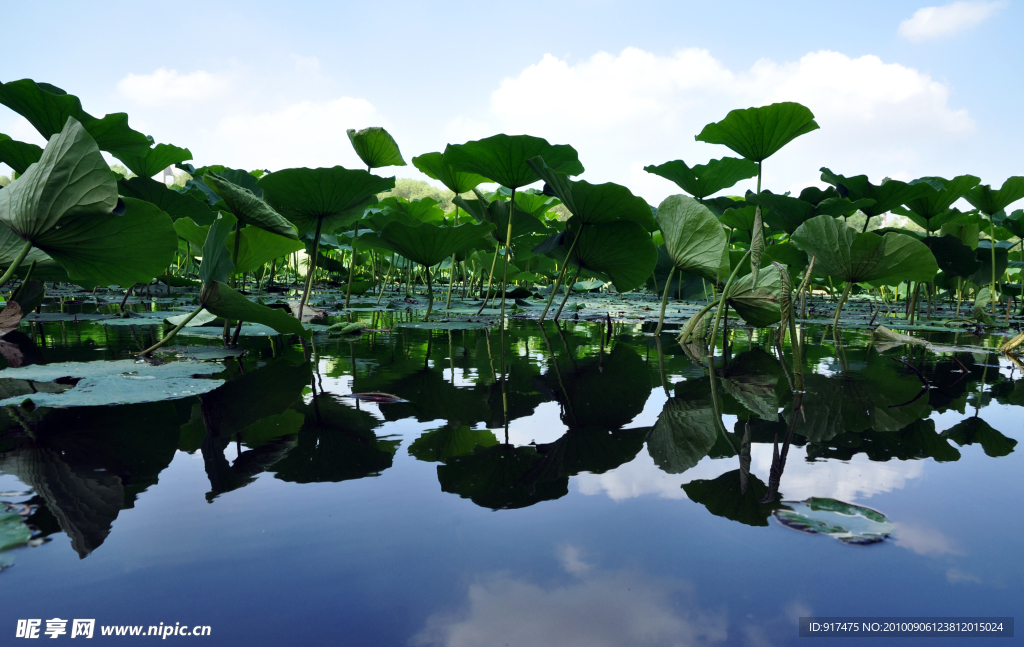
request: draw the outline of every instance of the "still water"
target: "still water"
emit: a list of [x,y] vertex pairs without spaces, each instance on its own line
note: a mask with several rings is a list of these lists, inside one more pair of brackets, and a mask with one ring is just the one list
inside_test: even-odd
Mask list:
[[[429,330],[401,325],[410,316],[365,314],[374,330],[351,342],[317,333],[312,343],[243,336],[244,356],[196,364],[195,372],[227,381],[203,396],[142,404],[30,410],[8,407],[0,418],[0,492],[33,530],[34,544],[2,552],[3,644],[12,644],[17,619],[96,619],[96,641],[128,645],[154,638],[100,637],[100,625],[209,625],[207,644],[228,645],[751,645],[815,644],[823,640],[796,638],[800,616],[1014,616],[1024,600],[1021,434],[1024,382],[1010,359],[982,351],[936,354],[920,347],[873,347],[863,333],[847,332],[840,348],[822,328],[805,329],[803,398],[794,397],[796,373],[788,344],[781,356],[764,332],[734,329],[726,357],[720,347],[713,378],[665,334],[659,341],[632,324],[512,322],[510,329]],[[35,363],[124,359],[150,338],[151,328],[59,321],[21,326]],[[853,504],[833,514],[855,535],[884,528],[866,543],[780,521],[779,511],[808,512],[819,499]],[[933,335],[935,342],[984,345],[984,337]],[[359,401],[351,393],[391,393],[406,402]],[[192,347],[219,344],[214,333],[180,338]]]

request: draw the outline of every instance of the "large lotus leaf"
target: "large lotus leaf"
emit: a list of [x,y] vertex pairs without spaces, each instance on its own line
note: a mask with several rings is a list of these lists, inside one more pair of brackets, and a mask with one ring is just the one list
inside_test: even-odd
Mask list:
[[732,110],[722,121],[706,125],[696,137],[697,141],[725,145],[747,159],[759,162],[769,157],[795,138],[819,128],[811,111],[803,105],[792,102],[783,102],[755,108]]
[[[23,277],[29,266],[34,262],[33,276],[41,280],[63,282],[69,282],[67,273],[60,265],[41,250],[34,247],[29,252],[23,261],[17,273],[18,277]],[[8,268],[19,254],[26,242],[7,226],[0,223],[0,268]]]
[[[980,267],[968,280],[978,285],[990,285],[993,273],[992,255],[992,246],[990,241],[985,240],[980,242],[975,252],[976,258],[980,263]],[[1009,262],[1008,253],[1008,248],[997,243],[995,251],[995,277],[1001,277],[1006,270]]]
[[983,264],[977,259],[975,251],[953,236],[929,236],[922,241],[931,251],[936,260],[939,269],[949,276],[968,277],[975,273]]
[[116,152],[112,155],[122,162],[132,173],[141,178],[151,178],[169,167],[192,159],[192,153],[187,149],[168,144],[158,144],[152,148],[143,149],[132,149]]
[[124,113],[109,114],[101,119],[94,117],[83,110],[79,99],[49,84],[38,84],[29,78],[0,85],[0,102],[19,114],[31,123],[44,138],[48,139],[63,130],[68,119],[73,118],[82,124],[101,150],[113,153],[149,149],[153,141],[147,136],[128,127],[128,116]]
[[498,444],[497,439],[492,431],[485,429],[476,430],[464,425],[455,427],[448,425],[424,433],[409,446],[409,454],[421,461],[432,462],[446,462],[452,457],[472,454],[476,447],[488,447]]
[[658,207],[657,221],[664,240],[666,249],[679,270],[700,275],[714,281],[722,280],[728,272],[727,237],[721,224],[710,211],[696,199],[681,195],[673,195],[665,199]]
[[1018,209],[998,220],[997,224],[1011,232],[1016,237],[1024,239],[1024,210]]
[[352,129],[347,130],[347,134],[355,151],[362,161],[371,169],[392,166],[403,166],[407,165],[402,157],[397,143],[391,135],[382,127],[370,127],[356,131]]
[[992,427],[983,419],[976,417],[971,417],[963,420],[944,432],[942,436],[951,439],[962,447],[976,443],[980,444],[986,455],[993,457],[1000,457],[1009,455],[1017,444],[1017,440],[1008,437]]
[[491,231],[492,225],[483,223],[462,225],[451,227],[442,227],[427,223],[411,226],[396,221],[387,223],[379,233],[378,244],[405,257],[414,262],[429,266],[435,265],[457,252],[483,245],[486,234]]
[[[495,229],[490,233],[497,241],[503,245],[507,242],[508,234],[509,203],[499,200],[494,200],[486,204],[481,200],[465,200],[460,197],[455,197],[453,203],[465,210],[472,217],[479,222],[493,223]],[[512,240],[515,241],[527,236],[547,233],[551,231],[538,219],[522,212],[517,218],[513,218],[512,225]]]
[[731,470],[712,480],[695,480],[681,486],[689,499],[704,506],[714,515],[751,526],[768,526],[768,519],[781,504],[777,501],[766,503],[760,501],[767,496],[768,488],[756,475],[748,474],[746,478],[746,489],[742,485],[741,470]]
[[221,212],[210,227],[202,247],[202,255],[203,261],[199,270],[199,279],[205,283],[210,282],[226,282],[228,277],[236,270],[227,246],[227,241],[238,220],[229,213]]
[[39,161],[42,154],[43,149],[36,145],[15,140],[4,134],[0,134],[0,162],[5,163],[20,175],[25,173],[30,165]]
[[485,177],[472,173],[456,171],[440,152],[433,152],[411,158],[413,165],[430,178],[440,181],[446,188],[457,195],[468,192],[480,184],[489,181]]
[[992,190],[990,185],[976,186],[964,194],[964,198],[980,211],[985,214],[991,216],[1001,211],[1014,202],[1024,197],[1024,176],[1014,176],[1007,179],[999,190]]
[[657,262],[657,251],[648,233],[637,222],[625,221],[614,221],[582,226],[573,217],[569,222],[565,237],[557,248],[551,251],[548,255],[561,261],[565,258],[573,236],[579,236],[568,263],[588,271],[608,277],[618,292],[626,292],[642,285],[651,274]]
[[906,281],[931,281],[938,270],[935,258],[927,246],[912,237],[892,232],[880,236],[871,232],[858,233],[841,221],[829,216],[817,216],[800,225],[792,236],[792,241],[809,256],[816,255],[815,271],[844,281],[859,282],[883,281],[891,285]]
[[177,220],[173,224],[174,228],[178,236],[189,243],[190,247],[188,253],[197,256],[201,254],[211,226],[201,226],[197,224],[189,218],[182,218]]
[[425,198],[414,200],[408,200],[398,197],[391,197],[380,201],[374,209],[388,214],[397,213],[413,221],[439,224],[445,221],[445,214],[439,202],[430,198]]
[[821,180],[837,187],[841,196],[856,201],[872,199],[875,203],[860,202],[859,209],[869,218],[886,213],[902,205],[937,193],[935,186],[927,182],[921,182],[916,184],[887,179],[877,186],[870,183],[866,175],[847,177],[835,174],[829,168],[821,167]]
[[761,266],[766,267],[773,262],[779,262],[788,267],[792,276],[806,268],[808,264],[808,258],[806,254],[790,241],[767,246],[764,251],[761,261]]
[[207,184],[223,198],[229,210],[241,223],[254,226],[287,238],[298,240],[298,234],[294,225],[279,214],[269,205],[249,190],[231,182],[212,172],[207,172],[203,177]]
[[723,211],[719,218],[720,222],[731,229],[749,233],[753,230],[756,211],[756,206],[752,205],[747,205],[745,201],[739,201],[737,207],[729,208]]
[[748,191],[746,195],[746,202],[762,207],[762,215],[764,219],[772,229],[792,234],[802,223],[815,215],[815,206],[803,200],[785,195],[776,195],[769,191],[765,190],[758,194]]
[[112,285],[129,286],[139,282],[146,283],[166,271],[178,249],[177,234],[167,214],[148,202],[127,198],[123,200],[126,209],[124,215],[104,214],[81,214],[62,220],[59,226],[38,236],[34,241],[35,245],[63,267],[72,281],[96,285]]
[[[235,273],[252,272],[275,259],[303,249],[304,245],[302,241],[279,235],[257,227],[246,227],[241,229],[238,253],[235,263]],[[236,234],[232,232],[226,243],[228,249],[234,254],[234,239]]]
[[[671,284],[668,289],[669,296],[685,301],[699,301],[708,299],[711,295],[711,290],[706,281],[698,275],[672,270]],[[674,263],[663,246],[657,247],[658,259],[652,278],[647,279],[646,285],[652,291],[658,294],[663,294],[670,270],[674,268]]]
[[710,398],[695,400],[675,397],[668,400],[651,431],[648,441],[648,451],[657,466],[664,471],[671,474],[680,474],[695,466],[701,459],[705,457],[714,445],[718,434],[718,425]]
[[65,129],[50,139],[39,161],[28,169],[24,174],[3,190],[4,199],[0,201],[0,220],[25,239],[29,240],[55,227],[61,219],[84,213],[98,214],[111,212],[117,204],[116,181],[95,143],[79,122],[69,118]]
[[495,510],[524,508],[542,501],[560,498],[568,493],[568,477],[532,483],[524,482],[524,478],[541,459],[534,447],[517,447],[501,444],[490,447],[479,447],[470,455],[453,457],[446,464],[438,466],[437,472],[442,491],[453,493],[472,500],[477,505]]
[[650,206],[643,199],[633,195],[626,187],[611,183],[594,185],[582,180],[572,181],[567,174],[549,165],[542,156],[530,159],[526,162],[559,198],[568,210],[584,224],[617,221],[632,221],[638,223],[648,231],[655,231],[657,227]]
[[282,334],[294,333],[304,337],[311,337],[311,332],[302,326],[301,322],[282,309],[275,309],[255,303],[220,281],[204,281],[200,297],[200,301],[207,311],[225,319],[233,321],[245,321],[263,324]]
[[[105,360],[88,362],[63,362],[4,369],[0,373],[0,380],[23,380],[42,383],[48,383],[61,378],[80,378],[73,388],[60,392],[34,392],[30,398],[37,407],[72,407],[138,403],[190,397],[211,391],[222,385],[222,380],[196,378],[195,374],[201,372],[195,363],[187,362],[173,362],[157,366],[133,360]],[[27,396],[21,395],[0,400],[0,406],[21,404]]]
[[742,180],[756,176],[758,171],[756,162],[746,159],[726,157],[711,160],[705,165],[696,165],[691,169],[681,159],[655,166],[651,165],[644,167],[644,171],[666,178],[697,199],[701,200],[733,185]]
[[756,287],[753,287],[753,275],[749,274],[736,281],[730,289],[728,303],[750,325],[756,327],[766,327],[779,322],[781,318],[780,299],[781,301],[782,277],[775,265],[760,270]]
[[147,201],[152,203],[171,217],[172,221],[176,221],[182,218],[189,218],[197,224],[205,226],[211,224],[216,216],[216,212],[211,208],[207,202],[197,199],[191,195],[168,188],[165,184],[147,177],[136,177],[128,179],[121,179],[118,184],[121,195]]
[[515,189],[537,181],[541,178],[526,162],[532,158],[542,156],[549,168],[570,175],[580,175],[584,170],[575,149],[567,145],[551,145],[545,139],[524,135],[511,136],[500,134],[485,139],[472,141],[459,145],[447,145],[443,156],[456,170],[480,175],[503,186]]
[[[908,211],[919,218],[928,222],[948,211],[954,202],[961,198],[971,189],[979,184],[980,178],[970,175],[962,175],[949,180],[937,177],[927,177],[916,180],[910,184],[921,183],[927,183],[938,190],[908,201],[904,203]],[[925,228],[929,230],[935,228],[926,224]]]
[[264,197],[270,205],[297,227],[300,237],[313,229],[322,218],[322,233],[331,233],[361,217],[365,208],[376,201],[377,194],[394,188],[394,177],[383,178],[362,170],[351,170],[337,166],[330,168],[296,168],[277,171],[263,176],[258,182],[264,191]]
[[552,220],[558,215],[552,214],[545,216],[551,209],[561,201],[556,198],[540,193],[534,193],[529,189],[516,193],[515,206],[516,212],[525,214],[540,220]]

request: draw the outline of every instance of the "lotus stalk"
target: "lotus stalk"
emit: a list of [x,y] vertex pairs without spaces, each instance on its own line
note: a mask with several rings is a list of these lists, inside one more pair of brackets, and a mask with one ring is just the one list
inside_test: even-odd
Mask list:
[[671,282],[675,269],[674,265],[670,270],[666,282],[663,295],[662,297],[658,324],[654,333],[656,338],[659,337],[663,326],[664,317],[668,300],[668,295],[671,284]]

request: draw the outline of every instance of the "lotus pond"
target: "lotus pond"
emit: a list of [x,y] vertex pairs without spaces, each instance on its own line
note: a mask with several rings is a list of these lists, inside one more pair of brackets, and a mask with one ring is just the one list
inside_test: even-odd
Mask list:
[[[116,297],[59,295],[6,338],[29,361],[5,372],[0,465],[4,505],[5,625],[19,618],[96,618],[98,625],[210,624],[217,644],[475,645],[796,644],[796,617],[810,615],[1013,615],[1022,597],[1020,451],[1016,451],[1024,394],[1019,367],[994,349],[1003,340],[967,333],[917,331],[930,345],[876,341],[868,328],[834,336],[829,326],[809,322],[800,327],[802,376],[791,351],[766,330],[731,324],[712,361],[703,363],[674,339],[686,307],[671,308],[661,337],[636,316],[660,305],[658,296],[592,295],[572,319],[547,323],[513,318],[502,332],[484,312],[484,321],[422,324],[423,294],[412,304],[399,291],[380,303],[362,298],[327,320],[364,323],[363,335],[332,337],[321,324],[309,341],[246,325],[235,349],[222,347],[217,324],[192,328],[148,361],[133,355],[170,327],[161,318],[190,306],[192,295],[130,298],[122,319]],[[314,292],[313,303],[330,305],[338,294]]]

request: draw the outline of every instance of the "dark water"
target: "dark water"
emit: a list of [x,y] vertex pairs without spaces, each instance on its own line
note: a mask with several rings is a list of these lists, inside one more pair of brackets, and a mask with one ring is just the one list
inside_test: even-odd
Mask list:
[[[202,397],[147,404],[3,413],[0,440],[0,486],[6,501],[34,506],[28,522],[46,543],[0,553],[10,566],[0,574],[4,594],[0,644],[11,644],[19,618],[96,618],[96,642],[149,643],[156,638],[101,638],[99,625],[209,625],[216,645],[782,645],[821,642],[797,637],[798,616],[1014,616],[1024,599],[1021,430],[1024,383],[1011,362],[993,353],[934,354],[905,346],[880,353],[851,331],[840,353],[822,329],[807,330],[803,402],[793,401],[794,365],[787,345],[782,362],[766,335],[734,330],[727,363],[719,356],[714,378],[689,360],[667,335],[659,345],[634,325],[616,324],[611,333],[594,322],[547,325],[516,321],[508,331],[393,329],[348,342],[319,335],[306,347],[243,338],[248,355],[214,365],[228,384]],[[812,497],[836,499],[881,511],[895,527],[891,539],[860,546],[782,526],[772,510]],[[24,326],[45,362],[124,358],[148,331],[89,323]],[[396,394],[407,403],[357,402],[346,394],[375,391]],[[984,338],[956,339],[979,346]]]

